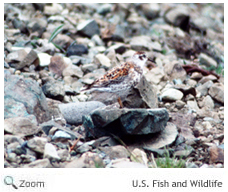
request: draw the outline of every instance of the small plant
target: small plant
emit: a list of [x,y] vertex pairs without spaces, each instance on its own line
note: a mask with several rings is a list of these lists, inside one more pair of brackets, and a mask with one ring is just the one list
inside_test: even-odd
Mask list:
[[53,42],[53,41],[58,34],[61,33],[61,32],[63,29],[64,24],[61,25],[54,30],[50,37],[48,42],[51,43],[49,42],[53,43],[54,46],[63,52],[65,52],[65,50],[61,47]]
[[171,159],[168,149],[165,154],[165,157],[162,157],[155,159],[153,163],[157,164],[154,166],[157,168],[185,168],[185,160],[181,159],[183,158],[181,156],[178,160],[174,155]]

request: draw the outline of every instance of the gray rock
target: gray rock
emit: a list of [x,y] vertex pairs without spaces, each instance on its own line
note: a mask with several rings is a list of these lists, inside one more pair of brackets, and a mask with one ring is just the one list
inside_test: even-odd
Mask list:
[[50,115],[48,110],[46,98],[41,89],[37,83],[37,82],[29,78],[27,79],[20,78],[19,76],[13,75],[5,75],[4,82],[4,118],[8,118],[20,116],[26,116],[30,114],[31,114],[35,115],[38,123],[41,123],[46,121],[50,119]]
[[77,26],[77,30],[82,34],[90,38],[94,35],[97,34],[99,35],[100,34],[100,30],[98,25],[94,19],[90,19],[92,20],[88,20],[81,23]]
[[215,67],[216,68],[217,67],[217,63],[214,59],[203,53],[200,53],[199,57],[199,61],[201,65],[205,65],[207,67]]
[[223,104],[224,104],[224,85],[221,83],[217,83],[213,84],[210,88],[208,93],[209,93],[211,97],[220,102]]
[[80,78],[83,77],[83,73],[82,71],[78,66],[74,65],[69,65],[68,67],[64,69],[62,75],[65,76],[69,76],[76,77]]
[[78,44],[74,43],[70,45],[67,49],[67,56],[78,55],[80,56],[84,54],[88,54],[88,49],[85,45],[81,44]]
[[103,54],[97,54],[95,57],[95,63],[97,63],[103,67],[105,67],[107,69],[111,67],[111,62],[109,58]]
[[21,144],[25,141],[21,138],[22,136],[11,135],[9,134],[4,134],[4,142],[7,142],[8,144],[16,142]]
[[160,96],[163,101],[172,101],[181,100],[183,96],[183,93],[182,92],[178,90],[173,88],[170,88],[166,90],[160,95],[162,96]]
[[147,19],[151,20],[159,16],[160,11],[160,7],[158,3],[148,3],[150,4],[146,3],[143,3],[141,6],[141,8],[143,12]]
[[202,107],[206,107],[208,109],[212,110],[214,107],[214,102],[212,98],[208,95],[203,99],[201,106]]
[[166,22],[175,26],[179,26],[184,22],[182,21],[186,21],[187,17],[188,17],[190,12],[187,6],[181,5],[177,6],[175,6],[175,7],[167,11],[164,16]]
[[45,144],[44,155],[43,154],[44,158],[47,158],[51,160],[60,160],[60,158],[55,147],[55,146],[50,143],[47,143]]
[[48,168],[52,167],[49,160],[46,158],[44,159],[40,159],[32,162],[23,166],[23,168]]
[[167,146],[171,144],[175,141],[178,134],[177,126],[172,123],[168,122],[166,128],[162,131],[155,136],[157,137],[152,137],[152,138],[142,143],[137,145],[138,147],[142,147],[147,150],[154,149],[159,149],[163,147]]
[[205,84],[200,85],[197,87],[196,88],[197,91],[200,92],[200,95],[203,96],[207,95],[209,89],[213,84],[214,83],[210,80],[204,83]]
[[43,153],[44,153],[45,144],[47,143],[47,138],[37,137],[35,137],[31,139],[27,142],[27,146],[32,150],[36,152]]
[[46,96],[47,97],[58,100],[62,101],[64,97],[65,93],[64,87],[62,82],[54,80],[53,80],[46,82],[42,87],[42,89],[44,93]]
[[90,113],[89,115],[83,116],[83,125],[85,128],[87,137],[99,137],[108,135],[113,134],[119,136],[119,137],[127,135],[139,135],[159,132],[164,129],[166,125],[169,118],[168,112],[165,108],[157,109],[128,109],[126,108],[120,109],[114,105],[110,105],[112,106],[108,106],[101,108],[99,108]]
[[[140,82],[134,87],[131,90],[121,93],[120,97],[124,107],[131,108],[156,108],[157,106],[157,97],[154,90],[152,85],[148,82],[144,76],[143,76]],[[113,93],[103,92],[95,92],[95,90],[92,94],[91,98],[88,99],[91,101],[98,101],[102,102],[107,105],[113,104],[116,103],[119,96]]]
[[147,168],[147,166],[141,163],[136,162],[132,162],[124,160],[121,161],[113,162],[112,165],[109,166],[112,168]]
[[71,135],[70,135],[64,131],[60,130],[56,131],[52,138],[53,140],[60,139],[71,139]]
[[100,150],[106,154],[106,158],[108,155],[109,159],[113,160],[112,159],[124,158],[128,158],[130,155],[130,154],[126,148],[124,146],[120,145],[115,145],[117,146],[105,147],[99,147]]
[[98,6],[97,11],[98,13],[102,15],[106,15],[108,13],[112,10],[113,4],[105,3],[105,4]]
[[59,156],[61,161],[65,161],[69,159],[70,157],[70,155],[69,150],[65,149],[61,149],[57,151],[58,155]]
[[92,101],[88,102],[80,102],[76,103],[60,104],[59,107],[60,110],[67,122],[67,123],[72,124],[73,124],[77,125],[82,124],[82,116],[88,114],[95,109],[105,106],[104,104],[98,101]]
[[4,131],[5,131],[14,135],[26,136],[35,134],[39,132],[40,130],[37,125],[37,123],[36,119],[34,115],[29,115],[31,116],[23,117],[17,117],[9,118],[4,120]]
[[80,158],[77,158],[71,161],[70,163],[66,164],[65,168],[91,168],[100,167],[104,167],[104,164],[102,160],[98,155],[98,154],[90,152],[86,152],[85,154],[84,152]]
[[161,45],[159,44],[161,43],[155,42],[157,41],[153,42],[152,42],[150,37],[149,36],[143,36],[145,35],[140,36],[136,36],[132,38],[130,42],[131,48],[137,51],[142,51],[142,50],[146,51],[150,51],[154,50],[157,51],[161,51],[162,49]]

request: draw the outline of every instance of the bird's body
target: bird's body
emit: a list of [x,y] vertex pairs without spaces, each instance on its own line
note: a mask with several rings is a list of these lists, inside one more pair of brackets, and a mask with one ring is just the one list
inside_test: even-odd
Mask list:
[[92,84],[85,86],[83,91],[91,91],[110,92],[115,93],[118,95],[124,91],[126,91],[137,84],[140,80],[143,74],[143,67],[147,61],[147,57],[146,57],[144,52],[136,52],[131,59],[131,60],[126,62],[120,66],[113,68],[100,78],[95,80]]

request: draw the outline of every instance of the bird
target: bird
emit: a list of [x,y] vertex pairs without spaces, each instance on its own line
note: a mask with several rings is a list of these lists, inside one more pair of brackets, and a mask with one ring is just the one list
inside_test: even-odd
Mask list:
[[85,85],[81,90],[81,92],[94,92],[92,91],[107,92],[114,93],[118,95],[118,103],[120,104],[120,108],[124,108],[122,102],[120,98],[120,94],[127,90],[131,89],[132,86],[136,86],[140,81],[142,77],[143,73],[143,68],[146,64],[147,60],[152,61],[151,59],[146,56],[145,52],[141,51],[136,51],[133,55],[130,60],[121,65],[114,68],[110,70],[105,74],[99,78],[97,79],[92,83],[88,85]]

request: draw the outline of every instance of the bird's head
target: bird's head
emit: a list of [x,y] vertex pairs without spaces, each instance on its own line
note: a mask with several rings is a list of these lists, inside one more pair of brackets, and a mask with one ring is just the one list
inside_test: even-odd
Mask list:
[[142,68],[144,67],[142,66],[145,66],[146,61],[150,59],[146,56],[145,52],[139,51],[135,53],[134,54],[132,58],[132,61],[138,66]]

